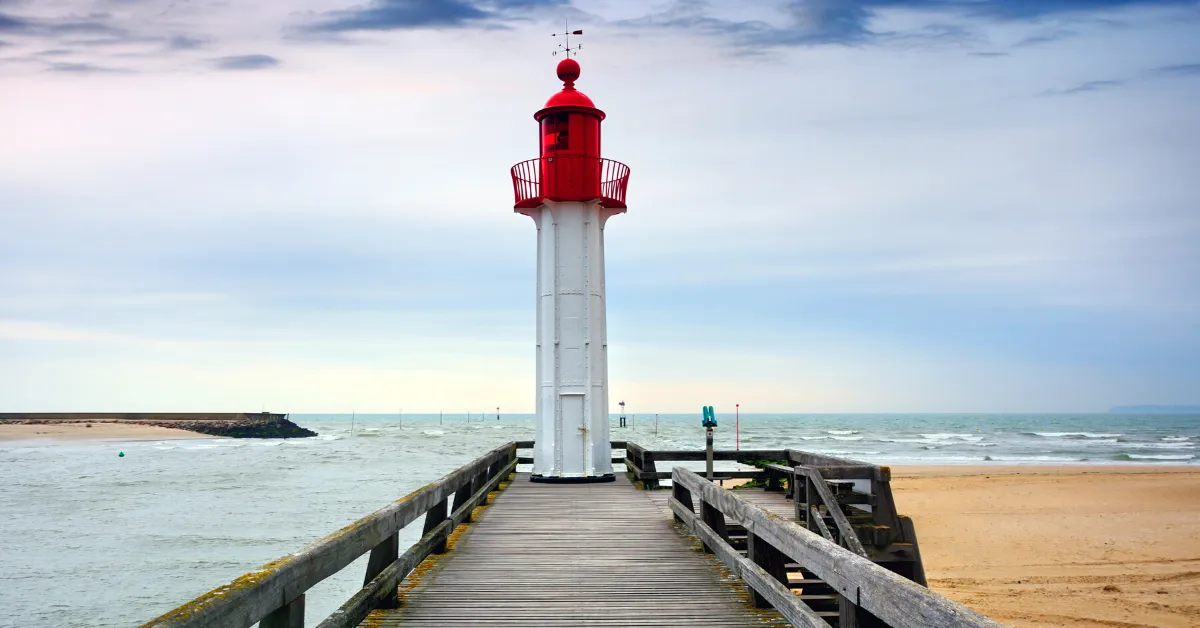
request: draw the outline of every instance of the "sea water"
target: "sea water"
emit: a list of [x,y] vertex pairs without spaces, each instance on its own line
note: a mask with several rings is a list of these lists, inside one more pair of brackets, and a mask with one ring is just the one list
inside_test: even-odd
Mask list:
[[[292,420],[321,434],[318,438],[287,440],[212,439],[127,442],[69,442],[23,441],[0,443],[0,626],[135,626],[267,562],[294,551],[424,485],[506,441],[532,439],[532,416],[505,415],[501,418],[459,415],[355,416],[352,436],[350,415],[292,415]],[[885,464],[1199,464],[1200,415],[892,415],[742,415],[737,431],[733,415],[718,415],[716,447],[751,449],[794,448]],[[705,442],[699,415],[628,415],[628,428],[612,427],[612,439],[633,441],[652,449],[700,449]],[[306,599],[308,625],[315,625],[361,587],[366,557],[311,590]],[[401,532],[402,548],[418,540],[419,521]]]

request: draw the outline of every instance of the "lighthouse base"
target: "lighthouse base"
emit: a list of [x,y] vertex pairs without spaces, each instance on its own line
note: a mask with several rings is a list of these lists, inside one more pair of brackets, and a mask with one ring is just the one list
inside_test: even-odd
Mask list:
[[582,476],[578,477],[560,476],[531,475],[530,481],[541,483],[560,483],[564,484],[573,483],[598,483],[611,482],[615,481],[615,474],[605,474],[604,475]]

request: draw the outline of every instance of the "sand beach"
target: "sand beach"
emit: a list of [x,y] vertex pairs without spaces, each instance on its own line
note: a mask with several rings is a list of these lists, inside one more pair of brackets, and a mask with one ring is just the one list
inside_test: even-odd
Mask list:
[[1190,628],[1200,625],[1200,470],[1193,466],[1124,466],[1069,466],[893,467],[893,490],[899,511],[914,518],[930,587],[1007,625],[1018,627]]
[[149,440],[203,439],[215,438],[210,435],[179,429],[122,422],[95,422],[91,423],[63,422],[48,424],[13,424],[0,422],[0,441],[41,440],[45,439],[63,441],[100,440],[117,440],[126,441]]

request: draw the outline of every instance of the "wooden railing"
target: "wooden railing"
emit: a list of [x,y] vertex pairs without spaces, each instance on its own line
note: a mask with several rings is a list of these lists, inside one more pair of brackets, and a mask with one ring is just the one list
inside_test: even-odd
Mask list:
[[[659,489],[659,481],[672,478],[671,471],[657,471],[657,462],[705,461],[707,452],[700,450],[648,450],[630,441],[625,447],[626,455],[624,462],[633,479],[642,483],[646,489]],[[714,461],[731,461],[746,464],[752,461],[769,460],[787,460],[786,450],[714,450]],[[763,473],[757,469],[746,471],[721,471],[720,475],[726,478],[759,478]]]
[[[794,625],[811,628],[829,628],[830,624],[790,589],[787,564],[794,562],[833,589],[838,597],[838,628],[885,626],[896,628],[1001,628],[999,624],[800,526],[769,513],[686,469],[675,467],[671,474],[673,492],[668,502],[677,519],[700,539],[705,549],[719,558],[752,588],[757,606],[772,606]],[[747,535],[745,557],[730,544],[727,521],[744,527]],[[699,501],[699,514],[695,511],[694,503]]]
[[[514,472],[517,463],[516,443],[510,442],[416,491],[322,539],[226,584],[145,624],[143,628],[197,628],[207,626],[247,628],[261,621],[261,628],[304,628],[304,594],[313,586],[370,552],[363,588],[333,614],[319,624],[318,628],[346,628],[358,625],[374,608],[395,608],[398,604],[398,585],[408,573],[432,553],[445,553],[448,537],[457,525],[470,521],[473,508],[486,504],[487,495]],[[398,531],[424,515],[424,524],[420,541],[399,554]]]

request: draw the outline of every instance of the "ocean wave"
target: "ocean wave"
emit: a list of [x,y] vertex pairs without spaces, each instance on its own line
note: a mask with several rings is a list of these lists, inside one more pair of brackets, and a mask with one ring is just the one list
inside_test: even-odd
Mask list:
[[1161,440],[1169,442],[1183,442],[1190,441],[1192,437],[1190,436],[1162,436]]
[[1123,447],[1139,449],[1165,449],[1169,450],[1186,449],[1196,449],[1195,443],[1176,441],[1171,442],[1157,443],[1123,443]]
[[1184,461],[1194,459],[1195,455],[1186,455],[1182,454],[1178,455],[1158,454],[1121,454],[1118,459],[1122,456],[1132,460],[1151,460],[1174,461]]
[[1109,439],[1123,436],[1119,433],[1101,433],[1079,432],[1033,432],[1031,433],[1022,433],[1028,435],[1033,435],[1052,438],[1083,438],[1090,439],[1107,438]]
[[800,438],[807,441],[810,440],[824,440],[830,438],[827,436],[801,436]]
[[446,432],[439,430],[425,430],[420,433],[427,436],[443,436]]
[[857,430],[827,430],[826,433],[834,435],[848,435],[857,434],[860,432]]
[[943,441],[958,440],[970,442],[978,442],[983,440],[984,436],[972,434],[952,433],[936,433],[932,434],[920,434],[925,439],[935,441]]
[[1078,462],[1086,460],[1086,458],[1074,457],[1052,456],[1039,455],[1023,456],[1017,455],[1013,456],[1005,455],[987,456],[988,460],[1008,462]]
[[832,436],[831,438],[835,440],[844,441],[856,441],[861,440],[865,437],[861,436]]

